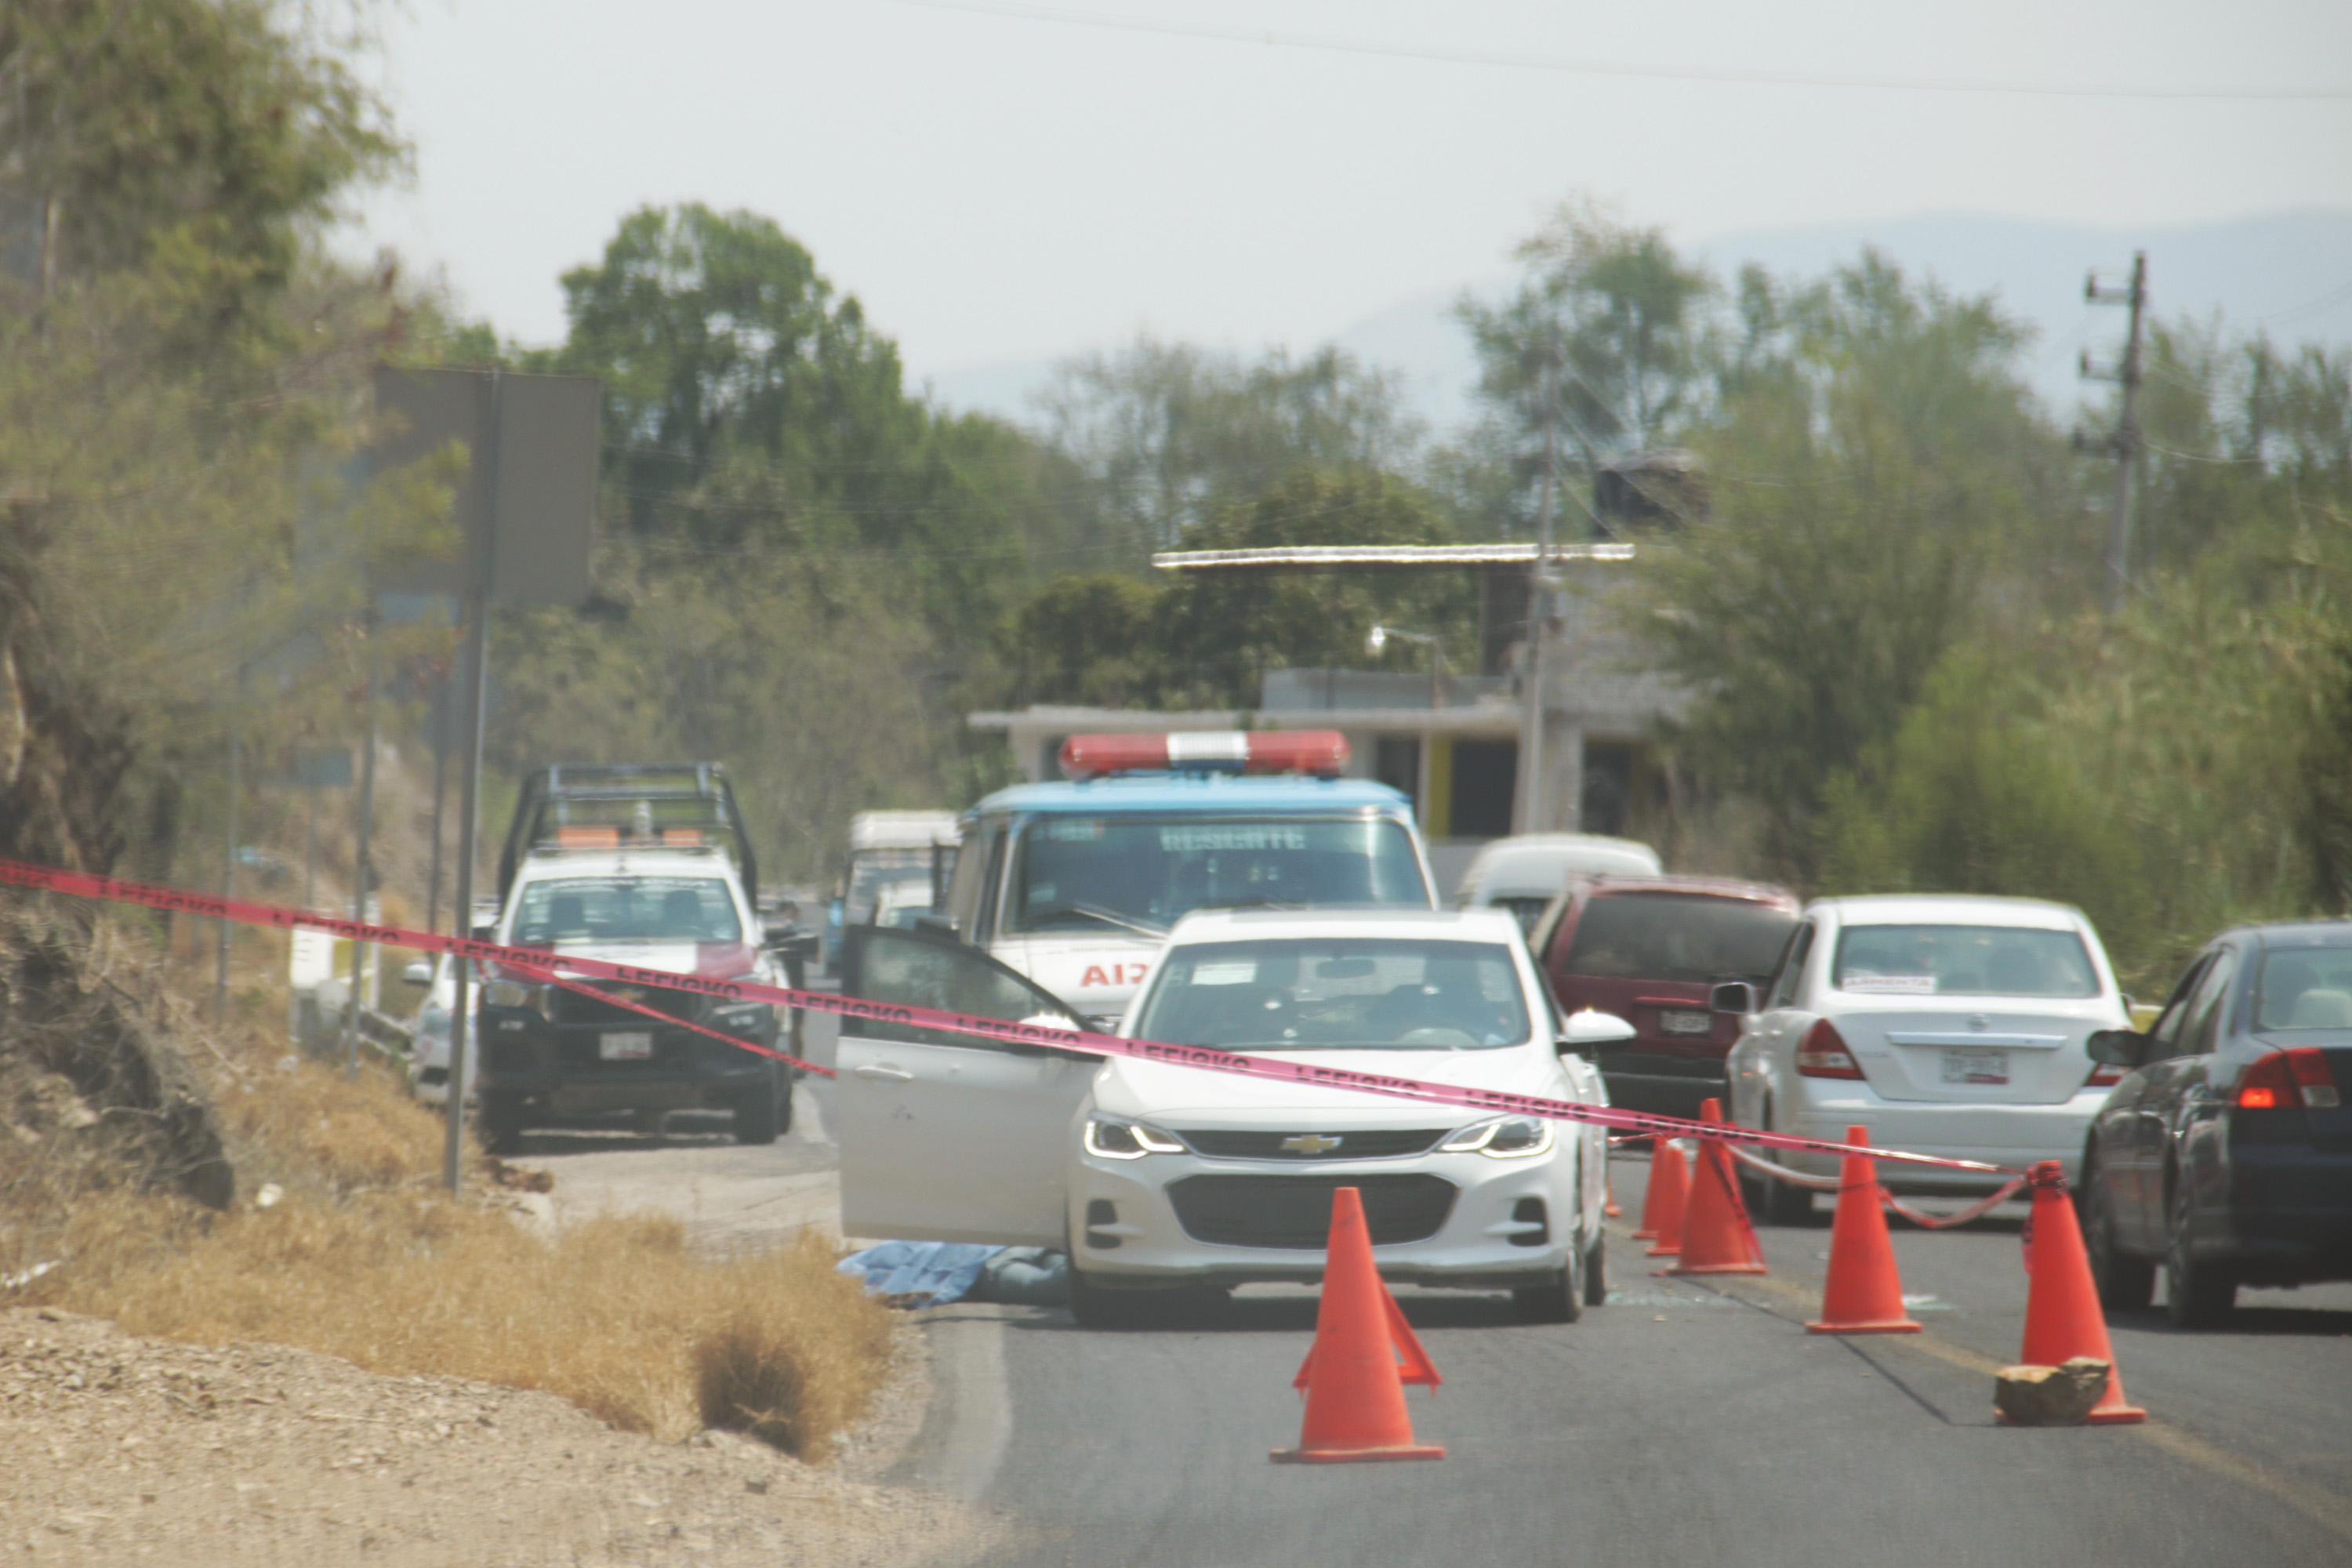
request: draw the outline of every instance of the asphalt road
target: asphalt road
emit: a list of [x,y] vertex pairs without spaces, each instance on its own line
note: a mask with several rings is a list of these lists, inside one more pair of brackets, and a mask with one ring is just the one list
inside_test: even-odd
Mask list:
[[[2183,1336],[2152,1315],[2112,1325],[2126,1391],[2154,1416],[2143,1426],[2020,1431],[1991,1421],[1992,1370],[2016,1357],[2026,1287],[2014,1218],[1944,1234],[1898,1233],[1896,1253],[1927,1333],[1843,1340],[1806,1334],[1827,1250],[1826,1215],[1819,1228],[1765,1231],[1769,1276],[1709,1286],[1653,1278],[1622,1222],[1612,1238],[1613,1300],[1572,1327],[1517,1325],[1503,1298],[1406,1291],[1400,1298],[1446,1381],[1438,1392],[1408,1391],[1419,1438],[1449,1447],[1440,1463],[1307,1468],[1270,1465],[1266,1450],[1296,1441],[1300,1406],[1288,1384],[1311,1337],[1315,1301],[1308,1291],[1249,1289],[1223,1313],[1130,1331],[1084,1331],[1059,1311],[967,1306],[933,1313],[941,1383],[929,1426],[898,1478],[977,1498],[1003,1511],[1010,1528],[991,1568],[1112,1563],[1166,1568],[1316,1563],[1580,1563],[1689,1564],[2346,1563],[2352,1554],[2352,1288],[2256,1293],[2231,1331]],[[1644,1163],[1620,1161],[1620,1199],[1637,1213]]]
[[[1500,1296],[1400,1291],[1445,1384],[1407,1394],[1420,1439],[1449,1447],[1440,1463],[1278,1468],[1266,1451],[1297,1441],[1300,1409],[1289,1382],[1313,1334],[1313,1292],[1253,1287],[1223,1310],[1119,1331],[1082,1331],[1062,1311],[964,1304],[928,1313],[937,1390],[921,1434],[891,1479],[987,1504],[1006,1524],[986,1568],[1236,1568],[1477,1563],[1727,1565],[2346,1563],[2352,1561],[2352,1285],[2248,1293],[2230,1331],[2182,1335],[2152,1312],[2109,1325],[2126,1392],[2153,1415],[2144,1426],[2032,1431],[1992,1424],[1991,1373],[2018,1354],[2025,1295],[2015,1209],[1965,1230],[1928,1235],[1897,1225],[1895,1247],[1922,1335],[1837,1339],[1807,1334],[1829,1247],[1826,1205],[1814,1227],[1762,1231],[1770,1275],[1712,1284],[1659,1279],[1618,1221],[1610,1238],[1612,1300],[1574,1326],[1520,1326]],[[825,1084],[809,1080],[796,1131],[772,1150],[735,1150],[719,1127],[677,1118],[663,1151],[615,1135],[535,1134],[531,1162],[555,1169],[573,1207],[691,1200],[713,1240],[769,1231],[822,1184],[831,1163]],[[1638,1214],[1647,1162],[1636,1154],[1616,1163],[1618,1198]],[[831,1026],[812,1019],[810,1056],[831,1061]]]

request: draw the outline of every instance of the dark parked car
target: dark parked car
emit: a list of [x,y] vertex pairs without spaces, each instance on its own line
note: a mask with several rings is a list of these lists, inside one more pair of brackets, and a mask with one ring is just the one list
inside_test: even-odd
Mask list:
[[2352,1279],[2352,1114],[2342,1091],[2352,1083],[2352,921],[2249,927],[2219,936],[2182,977],[2150,1031],[2103,1030],[2087,1042],[2093,1058],[2127,1069],[2094,1121],[2083,1163],[2082,1226],[2104,1306],[2123,1311],[2148,1307],[2159,1261],[2167,1271],[2167,1313],[2180,1327],[2211,1326],[2227,1317],[2240,1285],[2277,1286]]
[[1597,1058],[1613,1105],[1666,1114],[1695,1116],[1703,1099],[1727,1097],[1726,1058],[1738,1034],[1738,1018],[1710,1011],[1710,989],[1715,983],[1738,980],[1761,987],[1775,967],[1798,919],[1800,901],[1780,887],[1716,878],[1598,876],[1573,885],[1548,910],[1532,941],[1540,968],[1563,1010],[1572,1014],[1589,1008],[1624,1018],[1637,1029],[1636,1038],[1602,1049]]

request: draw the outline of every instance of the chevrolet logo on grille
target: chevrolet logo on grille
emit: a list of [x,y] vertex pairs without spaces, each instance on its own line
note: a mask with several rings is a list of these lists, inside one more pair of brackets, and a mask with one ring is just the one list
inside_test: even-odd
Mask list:
[[1327,1137],[1318,1134],[1307,1133],[1288,1137],[1280,1143],[1279,1148],[1286,1152],[1292,1152],[1312,1157],[1339,1148],[1345,1140],[1341,1137]]
[[643,1005],[646,1004],[648,994],[646,988],[625,984],[607,987],[607,994],[620,1000]]

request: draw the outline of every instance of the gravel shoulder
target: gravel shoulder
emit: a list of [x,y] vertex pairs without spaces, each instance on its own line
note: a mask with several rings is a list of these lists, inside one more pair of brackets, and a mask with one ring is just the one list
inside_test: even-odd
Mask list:
[[677,1445],[614,1431],[555,1396],[449,1379],[377,1377],[333,1358],[270,1345],[196,1346],[130,1338],[102,1321],[17,1309],[0,1314],[0,1560],[100,1566],[156,1560],[191,1568],[254,1564],[488,1565],[868,1564],[877,1568],[963,1562],[983,1554],[994,1525],[954,1501],[872,1485],[919,1426],[927,1389],[921,1336],[909,1327],[887,1395],[827,1467],[811,1467],[732,1434],[708,1431]]

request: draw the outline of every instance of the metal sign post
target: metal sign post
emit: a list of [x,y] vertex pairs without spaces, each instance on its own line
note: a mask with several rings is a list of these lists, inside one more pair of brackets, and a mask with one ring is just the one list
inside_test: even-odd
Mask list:
[[[588,594],[601,392],[593,378],[457,370],[385,370],[376,375],[377,407],[402,426],[377,450],[378,468],[430,458],[454,440],[470,452],[469,481],[458,493],[455,519],[467,541],[462,560],[412,561],[379,571],[378,588],[461,595],[467,632],[463,714],[457,742],[462,755],[455,927],[472,925],[486,713],[489,696],[488,619],[499,605],[580,604]],[[453,1193],[462,1184],[466,1111],[478,979],[470,962],[454,963],[450,1078],[443,1177]]]

